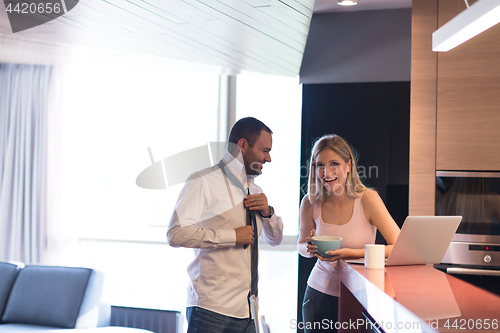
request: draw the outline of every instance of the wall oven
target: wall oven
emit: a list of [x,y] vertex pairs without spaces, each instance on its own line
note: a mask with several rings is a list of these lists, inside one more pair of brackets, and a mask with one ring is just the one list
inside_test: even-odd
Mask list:
[[[463,219],[441,264],[436,267],[452,274],[478,276],[491,276],[500,277],[500,172],[476,172],[436,171],[436,215],[462,215]],[[487,290],[489,286],[482,286]]]

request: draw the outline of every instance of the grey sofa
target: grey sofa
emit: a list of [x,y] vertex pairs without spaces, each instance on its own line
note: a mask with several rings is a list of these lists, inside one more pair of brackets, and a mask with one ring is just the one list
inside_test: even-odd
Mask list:
[[129,328],[113,327],[103,327],[109,325],[110,313],[110,306],[103,306],[100,301],[103,282],[103,274],[98,271],[87,268],[77,267],[43,266],[9,262],[0,262],[0,333],[7,332],[11,333],[20,332],[49,332],[58,331],[76,332],[123,333],[132,332],[137,333],[150,331]]

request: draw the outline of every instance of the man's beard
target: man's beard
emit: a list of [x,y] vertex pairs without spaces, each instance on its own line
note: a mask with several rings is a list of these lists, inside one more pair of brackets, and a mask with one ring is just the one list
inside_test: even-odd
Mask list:
[[263,173],[259,167],[259,166],[263,165],[263,163],[256,161],[254,161],[250,163],[247,163],[245,160],[245,170],[247,175],[257,176]]

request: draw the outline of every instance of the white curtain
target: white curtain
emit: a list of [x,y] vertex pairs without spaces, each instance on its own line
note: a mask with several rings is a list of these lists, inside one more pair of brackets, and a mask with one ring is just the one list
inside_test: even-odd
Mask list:
[[15,260],[27,263],[38,263],[42,261],[43,251],[46,245],[46,203],[47,117],[47,105],[51,70],[51,66],[8,64],[0,64],[0,260]]

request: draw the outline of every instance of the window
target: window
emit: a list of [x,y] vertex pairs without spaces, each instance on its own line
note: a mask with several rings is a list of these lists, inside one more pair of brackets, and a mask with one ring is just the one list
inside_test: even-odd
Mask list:
[[178,152],[216,140],[218,89],[218,74],[164,71],[151,67],[108,67],[79,65],[68,67],[64,77],[62,110],[61,157],[61,219],[72,226],[71,231],[77,237],[126,238],[147,238],[159,230],[148,228],[152,225],[166,225],[165,218],[172,210],[181,186],[175,186],[166,191],[141,189],[136,185],[135,180],[138,174],[152,163],[147,148],[151,148],[154,160],[159,160]]
[[[135,182],[138,174],[152,163],[147,147],[151,147],[154,161],[217,140],[219,76],[213,73],[162,69],[144,64],[133,66],[108,66],[75,64],[66,66],[62,72],[61,105],[61,130],[58,156],[60,160],[59,195],[55,207],[57,211],[60,250],[57,264],[78,265],[93,267],[105,273],[103,300],[114,305],[130,306],[185,311],[186,290],[188,283],[187,267],[193,256],[192,250],[171,248],[166,242],[167,226],[182,184],[172,186],[165,190],[149,190],[138,187]],[[300,113],[300,91],[297,79],[246,75],[238,80],[238,117],[252,115],[266,122],[275,133],[272,153],[273,163],[257,181],[270,196],[278,214],[283,217],[288,244],[272,249],[263,248],[260,256],[261,294],[261,313],[266,314],[271,327],[282,328],[284,319],[288,324],[296,313],[297,256],[294,249],[297,230],[299,190]],[[262,82],[270,84],[271,80],[281,89],[274,95],[261,91],[267,89]],[[281,122],[281,116],[267,114],[263,106],[275,113],[285,113],[288,120]],[[252,94],[263,96],[257,101],[251,101]]]
[[188,279],[186,268],[192,257],[192,249],[173,249],[166,242],[167,225],[182,185],[176,185],[164,190],[148,190],[136,186],[136,176],[152,163],[147,147],[150,147],[155,161],[185,150],[216,140],[219,74],[182,71],[163,70],[143,64],[139,67],[86,65],[78,64],[64,68],[62,79],[60,166],[60,195],[56,205],[61,229],[59,242],[65,247],[60,253],[57,264],[80,265],[97,268],[105,273],[103,300],[114,305],[135,306],[184,311]]
[[298,77],[291,78],[268,75],[249,74],[238,76],[237,82],[236,111],[236,119],[248,116],[256,117],[270,127],[274,134],[271,155],[272,163],[264,168],[263,173],[255,180],[263,189],[273,206],[285,222],[284,231],[285,235],[297,235],[299,214],[300,176],[301,115],[301,102],[302,92]]
[[273,132],[273,145],[271,153],[271,163],[265,166],[262,174],[256,178],[256,183],[261,187],[268,198],[269,203],[275,208],[277,214],[282,217],[284,225],[284,239],[281,245],[275,248],[261,247],[260,251],[259,270],[260,278],[259,285],[260,313],[265,315],[271,330],[283,331],[290,327],[290,321],[296,318],[297,308],[297,294],[298,262],[296,247],[296,236],[298,231],[300,188],[300,154],[301,132],[301,99],[302,93],[298,78],[291,78],[266,75],[248,74],[238,76],[237,80],[236,113],[236,119],[247,116],[253,116],[264,122]]

